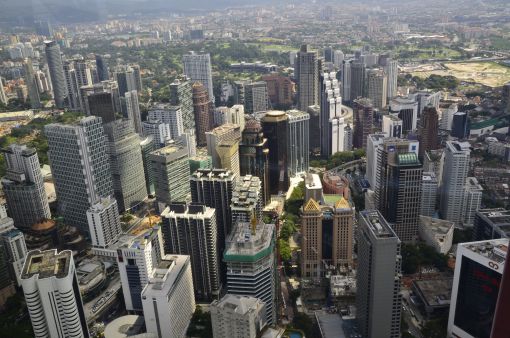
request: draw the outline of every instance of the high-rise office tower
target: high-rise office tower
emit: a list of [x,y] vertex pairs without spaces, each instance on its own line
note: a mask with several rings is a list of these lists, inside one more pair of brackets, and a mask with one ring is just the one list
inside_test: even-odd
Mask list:
[[239,157],[239,140],[223,140],[216,146],[216,150],[218,155],[219,164],[218,167],[232,171],[238,176],[240,172]]
[[[13,279],[11,274],[12,270],[10,271],[9,257],[5,254],[8,249],[7,248],[3,241],[0,240],[0,307],[3,311],[6,307],[7,303],[7,299],[16,294],[15,283],[12,281],[16,280],[16,275],[14,279]],[[12,219],[7,216],[3,207],[0,207],[0,230],[8,227],[12,227]],[[23,261],[21,264],[25,263]]]
[[432,106],[427,106],[423,111],[420,122],[419,134],[420,146],[420,158],[423,158],[424,154],[429,151],[438,149],[439,145],[439,139],[438,132],[439,124],[438,113],[436,109]]
[[202,301],[210,301],[214,298],[219,296],[221,288],[219,262],[218,260],[220,256],[218,252],[216,214],[215,209],[207,207],[202,204],[171,203],[161,214],[163,224],[162,227],[164,242],[165,253],[189,255],[191,259],[192,274],[195,291],[195,298]]
[[190,190],[188,183],[190,177],[188,155],[187,150],[183,147],[174,145],[170,145],[154,151],[150,154],[150,158],[154,181],[156,199],[159,203],[166,204],[177,201],[185,201]]
[[[27,253],[27,248],[23,232],[14,227],[14,222],[12,218],[8,217],[4,206],[0,204],[0,251],[0,256],[4,255],[4,259],[3,263],[5,268],[8,268],[8,272],[11,281],[16,283],[19,287],[21,285],[21,281],[20,277]],[[0,275],[4,274],[6,272],[0,269]],[[5,276],[0,276],[0,281],[4,280]],[[0,291],[1,295],[6,296],[6,294]],[[0,304],[4,302],[1,300]],[[0,284],[4,284],[1,281]],[[0,289],[4,288],[0,286]]]
[[473,227],[473,240],[476,241],[504,238],[509,238],[510,236],[508,229],[510,225],[510,211],[500,208],[493,208],[491,209],[480,209],[475,212]]
[[117,120],[104,125],[104,131],[107,139],[108,151],[111,167],[111,172],[114,194],[117,200],[120,212],[136,208],[147,196],[146,184],[144,178],[144,172],[139,137],[134,131],[130,120]]
[[463,143],[455,141],[447,141],[446,146],[440,197],[440,213],[442,218],[454,222],[458,227],[461,223],[462,219],[464,192],[464,186],[466,181],[469,168],[470,150],[470,146],[468,142]]
[[154,141],[155,148],[158,149],[164,146],[169,142],[173,141],[171,137],[170,125],[162,122],[158,120],[148,120],[143,122],[142,123],[143,135],[146,137],[152,137]]
[[350,102],[366,96],[366,79],[367,77],[366,64],[359,61],[353,61],[350,65],[350,80],[351,78],[350,87]]
[[379,56],[379,65],[383,67],[383,69],[387,76],[387,96],[388,100],[390,100],[397,95],[397,91],[398,85],[397,86],[398,72],[398,62],[390,57],[389,54],[383,54]]
[[226,294],[222,299],[211,302],[210,308],[214,338],[232,337],[245,338],[254,338],[258,337],[266,325],[266,314],[265,303],[256,297]]
[[366,73],[367,75],[367,96],[372,102],[375,108],[382,109],[386,107],[387,103],[387,75],[383,70],[379,69],[368,69]]
[[400,330],[401,312],[401,297],[400,293],[401,281],[401,257],[400,252],[401,248],[400,241],[389,224],[379,212],[374,210],[366,210],[359,213],[359,223],[357,233],[358,255],[357,286],[356,305],[357,311],[356,316],[360,334],[364,337],[386,337],[397,338],[401,336]]
[[302,45],[300,50],[297,54],[294,68],[295,70],[295,77],[297,82],[298,90],[297,88],[298,108],[302,111],[306,111],[309,106],[315,105],[319,104],[319,64],[317,52],[309,50],[307,45]]
[[179,106],[182,113],[183,128],[185,132],[191,130],[195,131],[195,119],[193,103],[193,97],[192,82],[185,78],[179,80],[179,79],[175,81],[169,85],[170,93],[170,99],[169,103],[174,106]]
[[287,145],[288,121],[288,117],[286,113],[282,111],[269,111],[262,119],[262,127],[264,136],[268,139],[269,159],[269,190],[271,194],[276,194],[287,190],[289,182],[288,173],[288,149]]
[[469,135],[469,120],[468,116],[466,112],[457,112],[453,114],[452,122],[452,126],[450,135],[453,137],[460,139],[464,139],[468,137]]
[[192,87],[193,93],[192,97],[194,110],[196,133],[197,145],[202,146],[206,145],[206,139],[205,132],[212,130],[213,118],[213,104],[208,93],[206,88],[203,84],[199,82],[195,82]]
[[341,196],[335,203],[320,205],[315,199],[311,198],[305,202],[300,212],[303,238],[301,243],[302,259],[301,264],[302,276],[306,278],[317,278],[326,276],[327,265],[339,269],[346,264],[352,264],[353,240],[353,224],[354,210],[348,200]]
[[4,87],[2,77],[0,77],[0,103],[6,105],[8,101],[6,96]]
[[502,278],[502,274],[506,271],[505,263],[508,247],[508,239],[497,239],[488,241],[461,243],[457,246],[456,260],[451,298],[447,333],[448,337],[483,338],[493,337],[491,333]]
[[28,94],[30,101],[30,105],[32,109],[37,109],[41,107],[40,97],[39,96],[39,92],[36,81],[32,62],[30,58],[26,58],[24,64],[25,79],[25,83],[28,89]]
[[214,112],[214,121],[216,126],[220,126],[228,123],[238,125],[242,133],[245,127],[244,106],[237,104],[230,108],[226,107],[217,107]]
[[403,123],[401,119],[394,115],[390,114],[386,115],[383,115],[382,122],[382,132],[386,134],[388,137],[392,137],[401,138],[402,136],[402,131]]
[[143,91],[143,87],[141,75],[141,70],[139,65],[137,64],[131,64],[130,67],[133,71],[134,75],[135,85],[137,92],[141,93]]
[[417,102],[418,106],[418,117],[420,117],[425,107],[431,105],[438,110],[441,99],[441,91],[434,92],[427,90],[422,90],[409,95],[408,98]]
[[153,272],[160,263],[164,252],[162,236],[162,229],[156,226],[142,233],[138,236],[125,243],[117,249],[117,264],[120,276],[123,294],[126,310],[131,311],[142,311],[143,307],[142,302],[142,291],[149,282]]
[[103,123],[108,123],[116,120],[116,111],[115,107],[113,93],[105,91],[91,93],[86,96],[86,100],[87,104],[88,114],[94,116],[101,117]]
[[391,100],[389,110],[390,114],[397,115],[402,121],[402,131],[406,134],[411,131],[416,130],[417,125],[418,113],[418,102],[410,98],[402,97],[398,97]]
[[155,194],[154,185],[154,181],[153,174],[150,157],[150,153],[154,151],[156,147],[154,139],[152,136],[140,137],[140,145],[144,170],[145,181],[148,195],[152,196]]
[[388,222],[392,224],[393,229],[401,241],[406,242],[414,242],[417,238],[418,231],[419,215],[421,208],[423,169],[416,152],[409,150],[410,142],[406,140],[395,139],[393,140],[389,139],[384,141],[379,149],[377,169],[377,180],[376,201],[378,209]]
[[6,174],[1,180],[3,191],[5,195],[10,216],[14,219],[15,226],[21,229],[28,229],[34,224],[51,217],[48,201],[45,190],[38,157],[35,149],[24,146],[13,144],[2,151],[6,164]]
[[342,97],[345,102],[351,102],[352,98],[351,93],[351,68],[352,60],[345,60],[342,62],[341,81]]
[[141,117],[140,108],[138,99],[138,95],[137,91],[130,91],[125,93],[124,99],[125,101],[125,107],[127,117],[131,122],[133,126],[136,133],[140,135],[143,133]]
[[277,320],[277,275],[275,249],[276,232],[274,224],[264,224],[253,219],[251,223],[247,223],[241,222],[236,225],[227,241],[227,247],[223,256],[223,260],[227,267],[227,293],[235,295],[250,296],[258,298],[265,303],[266,311],[266,320],[269,325],[275,324]]
[[475,177],[468,177],[465,184],[464,189],[463,207],[462,216],[462,225],[465,227],[472,227],[473,225],[475,214],[480,207],[482,199],[483,188]]
[[116,69],[114,73],[114,78],[118,84],[120,96],[124,97],[125,93],[135,90],[140,93],[142,89],[141,86],[141,82],[140,71],[139,67],[135,65],[129,66],[121,66]]
[[[343,145],[344,151],[352,151],[353,147],[353,131],[350,125],[348,123],[344,128],[344,140]],[[339,147],[338,147],[339,149],[341,148]]]
[[371,100],[364,98],[354,100],[353,112],[354,116],[353,146],[356,148],[361,148],[366,149],[367,143],[367,139],[368,135],[372,133],[373,126],[374,108]]
[[98,80],[101,82],[102,81],[109,80],[109,70],[108,66],[104,60],[103,56],[96,53],[95,57],[96,67],[98,76]]
[[81,109],[79,97],[80,97],[79,90],[78,80],[77,76],[77,72],[75,68],[75,64],[72,60],[68,60],[64,59],[63,62],[63,67],[65,82],[67,88],[68,100],[67,98],[68,105],[70,109],[76,111]]
[[269,107],[269,103],[267,83],[264,81],[236,81],[234,89],[234,102],[237,104],[242,104],[246,113],[250,114],[263,112],[267,111]]
[[64,108],[66,106],[68,97],[68,91],[66,85],[66,78],[65,80],[63,65],[61,53],[59,45],[54,41],[44,41],[45,45],[45,52],[47,60],[49,72],[53,89],[54,98],[56,107],[60,109]]
[[148,334],[154,334],[158,338],[180,338],[185,336],[190,321],[195,309],[195,301],[193,289],[193,284],[191,264],[189,256],[181,255],[164,255],[159,265],[155,267],[153,273],[149,277],[149,281],[142,292],[142,303],[146,329]]
[[102,198],[90,207],[87,211],[87,216],[89,228],[89,232],[92,244],[95,247],[105,248],[114,243],[122,232],[119,216],[119,210],[115,198],[111,197],[105,197],[107,198]]
[[202,83],[206,90],[209,98],[214,105],[215,99],[213,89],[213,85],[212,76],[210,54],[198,54],[191,52],[191,53],[183,56],[183,62],[184,74],[194,82],[198,82]]
[[48,337],[67,337],[88,338],[89,334],[78,283],[72,252],[68,250],[57,253],[56,249],[44,251],[35,250],[28,253],[21,275],[21,282],[35,337],[39,338]]
[[[342,98],[340,95],[340,85],[336,77],[337,73],[334,72],[330,73],[323,73],[321,76],[321,87],[320,94],[321,98],[320,125],[320,134],[321,154],[324,156],[331,156],[333,153],[333,144],[337,145],[339,144],[338,140],[342,137],[342,147],[343,149],[343,126],[341,130],[339,130],[340,124],[343,124],[343,119],[341,119],[342,111]],[[335,135],[335,139],[333,139],[333,132],[336,131]],[[344,151],[342,149],[337,151]]]
[[287,110],[288,122],[287,143],[288,169],[290,177],[302,172],[307,172],[309,168],[309,156],[310,152],[309,147],[309,123],[310,117],[308,113],[297,110]]
[[182,112],[178,106],[171,106],[163,104],[159,104],[149,109],[147,117],[147,121],[158,121],[167,125],[170,131],[170,138],[173,140],[177,140],[184,132]]
[[270,74],[262,76],[262,80],[266,82],[268,95],[270,103],[272,107],[289,107],[292,105],[295,88],[295,83],[288,77],[280,75],[276,73],[272,73]]
[[377,188],[377,176],[378,160],[379,146],[382,145],[386,136],[384,133],[377,133],[373,134],[369,134],[367,138],[367,145],[366,156],[367,160],[366,171],[366,178],[370,185],[370,187],[374,192]]
[[57,197],[59,214],[63,216],[65,221],[76,226],[84,232],[88,233],[88,225],[86,213],[90,206],[101,198],[113,195],[113,189],[106,140],[100,118],[89,116],[82,119],[74,125],[52,124],[45,126],[45,134],[48,140],[49,149],[48,153]]
[[[309,144],[310,150],[312,154],[319,154],[321,145],[321,122],[320,118],[321,114],[321,108],[319,105],[316,105],[308,107],[307,112],[310,116],[309,129]],[[321,99],[322,100],[322,95]]]
[[53,30],[51,25],[49,21],[47,20],[39,20],[34,22],[35,27],[37,35],[41,35],[48,38],[53,36]]
[[256,176],[260,179],[261,183],[264,203],[268,202],[270,198],[269,189],[269,185],[268,156],[269,150],[267,147],[267,140],[264,136],[260,122],[254,119],[250,119],[246,123],[245,129],[242,133],[242,140],[239,146],[240,164],[240,174],[243,176],[249,175]]
[[231,202],[234,190],[237,184],[238,176],[231,171],[224,169],[199,169],[191,175],[190,182],[190,186],[192,202],[202,204],[210,208],[214,208],[217,228],[217,236],[218,252],[221,255],[225,248],[225,240],[232,228],[232,221]]
[[[232,219],[231,223],[234,227],[238,222],[249,222],[254,217],[257,219],[262,219],[262,210],[264,206],[262,197],[261,184],[259,177],[247,175],[240,178],[233,191],[230,206]],[[225,234],[229,234],[231,229]]]
[[438,190],[439,186],[435,174],[432,172],[423,172],[422,187],[421,208],[420,215],[431,217],[433,217],[436,211],[436,203],[438,195]]
[[78,60],[74,60],[74,68],[76,72],[77,85],[77,89],[78,95],[80,92],[80,88],[83,86],[88,86],[92,85],[92,79],[91,70],[88,63],[85,60],[81,59],[76,59]]
[[[239,142],[241,138],[241,133],[240,126],[235,124],[227,123],[215,128],[212,130],[205,133],[207,146],[208,155],[211,156],[213,168],[222,168],[221,166],[220,145],[225,141],[232,141]],[[235,168],[234,173],[239,175],[239,168]]]

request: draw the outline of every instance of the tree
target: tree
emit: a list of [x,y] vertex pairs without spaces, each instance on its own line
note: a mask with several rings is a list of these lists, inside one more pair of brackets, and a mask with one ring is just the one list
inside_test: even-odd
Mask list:
[[279,239],[278,242],[279,251],[281,259],[284,261],[290,261],[292,257],[292,252],[287,240],[281,239]]
[[213,338],[212,331],[212,327],[211,316],[209,312],[203,312],[202,308],[198,305],[197,305],[194,313],[190,321],[186,335],[189,337]]

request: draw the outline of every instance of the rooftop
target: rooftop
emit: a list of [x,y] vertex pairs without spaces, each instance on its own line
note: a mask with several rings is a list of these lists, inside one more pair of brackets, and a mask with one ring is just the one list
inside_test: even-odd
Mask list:
[[232,207],[252,206],[258,202],[260,198],[261,183],[259,177],[255,176],[247,175],[241,177],[234,190],[232,196],[231,203]]
[[398,164],[402,166],[407,166],[407,165],[411,166],[416,165],[420,165],[420,162],[416,153],[412,152],[408,152],[410,153],[402,153],[398,154]]
[[389,224],[378,210],[363,210],[359,214],[365,221],[367,225],[370,230],[376,237],[381,238],[397,238],[396,234],[393,231]]
[[263,222],[253,225],[251,223],[239,222],[233,230],[227,241],[227,244],[224,256],[224,261],[256,261],[272,253],[274,248],[274,236],[275,226],[272,224],[264,224]]
[[436,307],[448,307],[450,303],[453,282],[453,278],[444,278],[446,279],[423,280],[418,280],[412,281],[421,299],[425,302],[427,306]]
[[35,250],[28,253],[21,275],[21,279],[29,279],[37,274],[39,279],[54,277],[59,278],[65,277],[69,274],[72,257],[72,252],[69,250],[65,250],[58,253],[56,249],[53,249],[44,251]]
[[164,255],[160,263],[153,271],[151,276],[149,276],[149,282],[143,290],[142,295],[161,294],[167,296],[171,293],[185,270],[190,265],[190,256],[184,255]]
[[[105,328],[104,334],[105,338],[123,338],[132,336],[137,335],[142,332],[145,326],[145,321],[143,316],[133,315],[127,315],[117,318],[108,324]],[[149,338],[154,338],[157,336],[152,334],[147,334],[140,337]]]
[[478,242],[460,243],[459,245],[483,257],[502,263],[504,262],[507,254],[508,248],[508,239],[496,239],[494,240],[482,241]]
[[226,294],[223,298],[217,301],[214,301],[210,306],[223,309],[225,308],[229,309],[238,314],[243,315],[251,311],[255,311],[265,304],[259,299],[254,297]]
[[426,226],[429,229],[433,231],[437,234],[441,234],[444,235],[451,231],[454,227],[454,223],[446,220],[443,220],[426,216],[420,215],[419,218],[420,225]]

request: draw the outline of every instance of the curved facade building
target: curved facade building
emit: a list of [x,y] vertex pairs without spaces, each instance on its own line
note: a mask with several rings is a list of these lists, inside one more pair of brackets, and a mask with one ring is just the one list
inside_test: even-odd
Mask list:
[[60,48],[58,44],[54,41],[45,41],[45,51],[51,80],[53,89],[55,103],[56,107],[61,109],[67,104],[68,92],[65,79],[62,58]]
[[206,137],[205,133],[212,129],[213,121],[213,106],[207,90],[203,84],[199,82],[195,82],[192,87],[192,95],[194,111],[197,145],[200,146],[204,146],[207,144]]

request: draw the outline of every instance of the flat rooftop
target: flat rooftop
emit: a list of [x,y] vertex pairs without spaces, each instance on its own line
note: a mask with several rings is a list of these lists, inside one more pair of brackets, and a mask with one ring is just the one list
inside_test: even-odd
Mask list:
[[421,225],[425,226],[431,230],[432,230],[437,234],[446,234],[450,231],[451,231],[454,226],[454,223],[446,220],[443,220],[426,216],[420,215],[419,218],[420,225]]
[[424,280],[418,280],[412,281],[421,299],[425,302],[427,306],[436,307],[449,307],[450,303],[453,282],[453,278],[444,278],[446,279]]
[[481,242],[460,243],[459,245],[479,255],[501,263],[504,262],[507,254],[509,239],[494,239],[496,240],[480,241]]
[[365,219],[366,223],[371,231],[373,232],[376,237],[381,238],[390,238],[397,237],[391,227],[382,215],[378,210],[365,210],[360,212],[361,218]]
[[218,301],[214,302],[211,306],[224,309],[224,308],[229,309],[236,313],[243,315],[260,307],[264,304],[260,299],[254,297],[237,295],[227,294],[222,298]]
[[321,333],[322,333],[322,338],[348,338],[344,333],[343,326],[343,321],[341,317],[338,313],[336,314],[332,313],[328,313],[324,311],[316,311],[315,313]]
[[259,259],[272,253],[272,248],[274,245],[274,236],[275,226],[272,224],[265,224],[261,222],[253,226],[252,223],[240,222],[235,227],[227,242],[227,246],[224,254],[225,260],[250,260]]
[[163,294],[167,296],[174,290],[174,285],[178,282],[182,275],[183,270],[190,264],[190,257],[186,255],[164,255],[160,263],[154,270],[151,276],[149,276],[149,282],[142,291],[142,295]]
[[38,275],[40,279],[53,277],[62,278],[68,275],[69,273],[72,256],[72,252],[69,250],[65,250],[58,253],[56,249],[43,251],[37,250],[29,252],[26,258],[24,266],[21,275],[21,279],[27,279],[32,277]]

